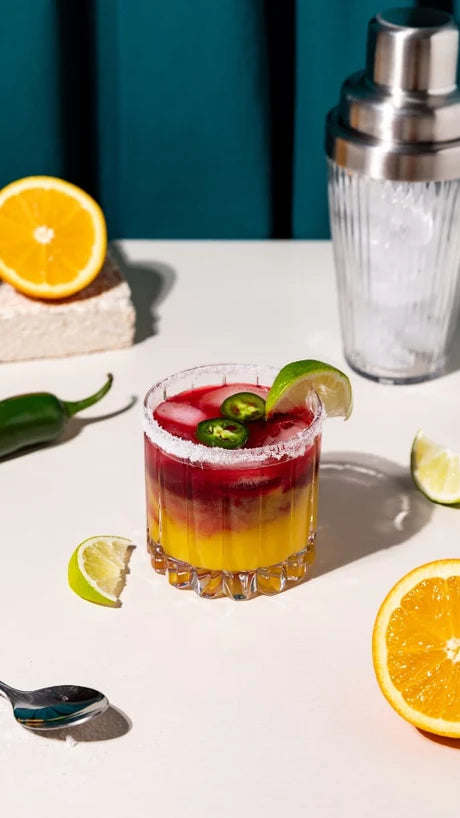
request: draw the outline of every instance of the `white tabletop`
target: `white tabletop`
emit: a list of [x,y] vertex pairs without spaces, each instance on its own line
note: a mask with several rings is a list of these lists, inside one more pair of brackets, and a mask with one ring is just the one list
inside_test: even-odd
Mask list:
[[[5,817],[158,816],[165,818],[316,816],[365,818],[458,816],[458,753],[454,742],[429,739],[397,716],[382,697],[374,677],[370,648],[371,631],[379,604],[389,588],[405,572],[429,559],[460,556],[460,511],[432,505],[413,489],[407,472],[411,440],[419,427],[452,445],[460,445],[460,373],[454,372],[432,382],[410,387],[381,386],[352,374],[356,407],[349,422],[329,421],[324,429],[317,572],[308,583],[277,597],[238,603],[227,600],[208,601],[174,589],[151,569],[145,548],[141,400],[148,386],[164,375],[200,363],[226,361],[283,363],[304,357],[322,358],[343,367],[330,243],[324,242],[201,242],[127,241],[117,247],[124,254],[139,313],[137,343],[130,349],[68,359],[4,365],[0,369],[0,398],[17,392],[47,389],[66,399],[78,399],[99,387],[109,370],[115,374],[114,388],[101,404],[79,416],[62,443],[0,464],[2,561],[0,574],[1,678],[23,689],[70,681],[102,689],[114,706],[107,716],[48,738],[25,730],[14,722],[7,700],[0,700],[0,810]],[[69,556],[80,540],[103,532],[131,537],[137,545],[120,610],[107,609],[82,601],[68,589],[66,575]],[[139,402],[123,413],[92,423],[85,422],[129,405],[132,395]]]

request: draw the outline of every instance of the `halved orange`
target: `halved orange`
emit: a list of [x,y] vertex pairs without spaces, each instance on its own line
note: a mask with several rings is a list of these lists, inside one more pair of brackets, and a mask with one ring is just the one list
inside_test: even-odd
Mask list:
[[104,262],[107,242],[105,219],[101,209],[91,196],[75,185],[54,177],[37,176],[23,178],[8,185],[0,191],[0,277],[26,295],[47,299],[58,299],[70,296],[84,288],[96,277]]
[[434,734],[460,738],[460,559],[447,559],[428,563],[415,569],[402,578],[390,591],[381,606],[376,619],[373,635],[373,661],[378,682],[384,695],[395,710],[414,726]]

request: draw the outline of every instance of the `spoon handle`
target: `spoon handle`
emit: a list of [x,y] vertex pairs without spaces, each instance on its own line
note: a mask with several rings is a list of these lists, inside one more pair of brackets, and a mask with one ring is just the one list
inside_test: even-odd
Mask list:
[[7,699],[8,697],[11,701],[17,697],[18,691],[5,683],[0,681],[0,694],[3,694]]

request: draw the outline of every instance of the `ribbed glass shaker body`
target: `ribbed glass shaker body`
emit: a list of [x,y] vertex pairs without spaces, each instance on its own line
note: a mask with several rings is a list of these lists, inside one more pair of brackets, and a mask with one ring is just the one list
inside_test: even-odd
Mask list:
[[329,204],[344,349],[348,363],[358,372],[376,380],[395,383],[411,383],[435,377],[443,371],[449,347],[458,317],[460,302],[460,179],[424,182],[404,182],[370,178],[342,167],[329,159]]

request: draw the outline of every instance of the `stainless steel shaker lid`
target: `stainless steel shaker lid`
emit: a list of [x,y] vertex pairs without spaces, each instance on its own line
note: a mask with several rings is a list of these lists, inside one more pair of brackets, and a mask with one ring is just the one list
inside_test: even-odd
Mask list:
[[341,166],[374,178],[407,181],[424,181],[460,178],[460,93],[456,84],[459,32],[454,19],[446,12],[423,8],[415,9],[401,8],[380,13],[369,22],[366,69],[351,76],[343,83],[339,105],[329,112],[326,125],[326,149],[328,156]]

